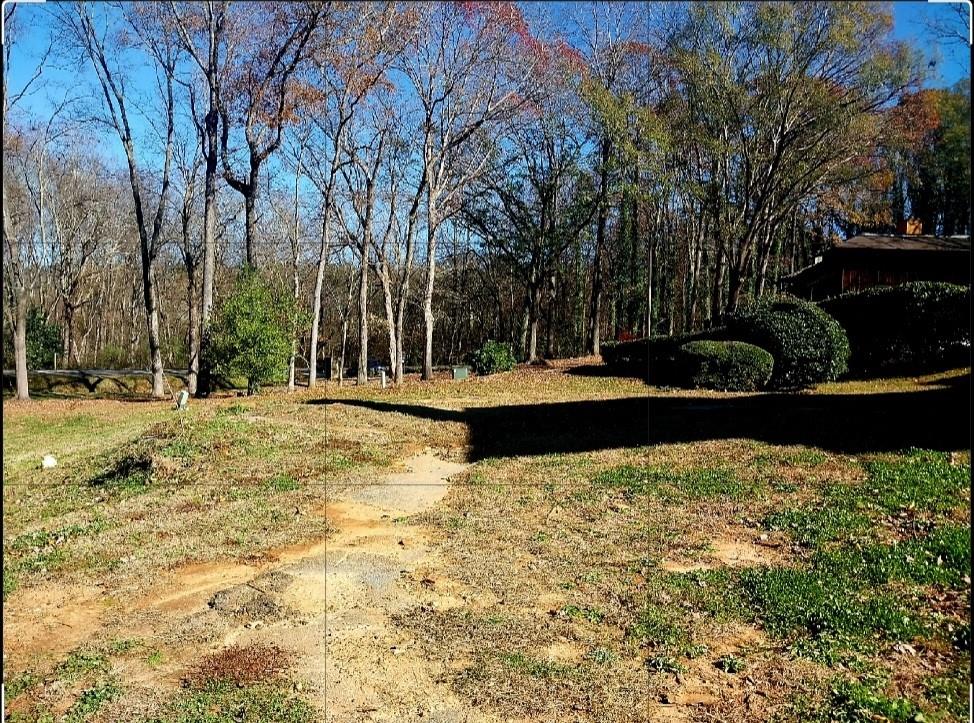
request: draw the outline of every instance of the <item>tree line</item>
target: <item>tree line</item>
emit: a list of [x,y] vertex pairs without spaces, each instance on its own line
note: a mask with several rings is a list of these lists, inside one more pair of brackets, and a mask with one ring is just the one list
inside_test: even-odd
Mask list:
[[[951,89],[923,89],[925,65],[917,48],[893,39],[890,9],[874,3],[588,3],[568,7],[497,2],[198,2],[64,3],[43,11],[52,46],[25,71],[26,55],[12,55],[27,31],[24,5],[5,8],[3,123],[4,358],[15,366],[18,397],[27,398],[28,346],[56,337],[59,366],[138,366],[152,370],[154,396],[164,395],[164,368],[183,368],[192,393],[207,394],[212,385],[205,352],[215,311],[241,277],[253,272],[304,313],[293,331],[289,384],[301,366],[314,387],[321,358],[329,355],[365,382],[372,359],[384,364],[397,384],[412,367],[431,379],[435,365],[460,361],[489,339],[510,342],[524,361],[599,353],[601,340],[686,332],[715,324],[749,298],[774,292],[779,278],[802,267],[835,240],[861,231],[890,231],[907,215],[919,215],[931,233],[969,233],[969,79]],[[75,69],[70,88],[58,88],[53,66]],[[10,80],[12,63],[20,63],[19,83]]]

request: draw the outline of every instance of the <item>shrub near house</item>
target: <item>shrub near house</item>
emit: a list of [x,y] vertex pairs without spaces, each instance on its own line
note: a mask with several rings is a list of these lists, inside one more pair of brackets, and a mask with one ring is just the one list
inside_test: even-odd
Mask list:
[[936,282],[914,282],[892,287],[875,287],[860,292],[842,295],[820,303],[823,309],[838,320],[848,334],[851,351],[849,366],[854,373],[867,376],[882,373],[921,373],[970,363],[970,289],[959,285]]
[[[763,388],[796,389],[835,379],[846,371],[849,352],[849,342],[841,326],[815,304],[789,297],[779,297],[760,301],[732,316],[726,326],[686,335],[639,340],[604,345],[603,360],[619,374],[640,376],[656,385],[700,386],[717,389],[759,389]],[[772,360],[771,377],[761,380],[764,356],[754,347],[771,355]],[[745,343],[743,347],[725,347],[728,342]],[[697,342],[709,342],[718,346],[697,346]]]
[[760,347],[770,352],[774,360],[774,368],[768,386],[779,389],[797,389],[836,379],[846,371],[849,357],[849,341],[845,332],[838,322],[813,303],[789,297],[779,297],[760,301],[732,316],[728,325],[728,336]]
[[680,347],[676,356],[676,367],[685,386],[731,391],[753,391],[763,388],[771,377],[774,360],[770,353],[754,345],[736,341],[694,341]]

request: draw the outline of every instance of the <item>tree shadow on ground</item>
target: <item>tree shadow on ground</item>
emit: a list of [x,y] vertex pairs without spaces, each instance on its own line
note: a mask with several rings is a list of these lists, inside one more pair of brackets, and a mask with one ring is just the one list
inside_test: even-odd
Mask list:
[[604,449],[636,447],[646,444],[649,426],[649,400],[645,398],[623,398],[618,399],[468,408],[461,410],[446,410],[420,405],[399,404],[361,400],[310,400],[311,404],[344,404],[382,411],[395,412],[435,421],[465,423],[469,429],[470,459],[476,461],[490,457],[527,456],[561,453],[588,452]]
[[847,454],[893,451],[914,447],[948,450],[968,448],[970,432],[970,381],[965,377],[962,385],[906,392],[853,394],[764,394],[734,397],[650,396],[646,397],[468,408],[461,410],[444,410],[426,406],[362,400],[310,400],[310,404],[342,404],[405,414],[435,421],[463,422],[469,428],[471,461],[494,457],[586,452],[667,443],[696,442],[742,438],[774,444],[801,444]]
[[906,392],[850,394],[769,394],[730,398],[653,397],[650,403],[651,444],[703,441],[736,438],[745,438],[772,444],[813,446],[836,453],[856,454],[894,451],[914,447],[944,450],[967,449],[970,439],[970,380],[963,384]]

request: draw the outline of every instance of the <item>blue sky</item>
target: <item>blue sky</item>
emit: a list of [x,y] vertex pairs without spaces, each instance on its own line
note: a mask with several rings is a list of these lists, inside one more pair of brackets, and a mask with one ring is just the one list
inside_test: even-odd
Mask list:
[[[893,3],[893,13],[894,25],[893,36],[900,40],[913,41],[926,53],[929,59],[936,60],[937,64],[933,71],[935,75],[926,83],[932,87],[951,86],[959,80],[970,76],[970,48],[959,44],[938,43],[931,40],[925,30],[925,23],[934,17],[953,22],[953,6],[967,3],[931,3],[920,0],[914,1],[901,0]],[[960,28],[963,33],[967,28]]]
[[[948,4],[921,1],[892,2],[894,25],[893,36],[899,39],[913,41],[935,64],[926,85],[933,87],[949,86],[970,75],[970,56],[968,47],[935,42],[928,35],[924,22],[933,17],[950,18],[952,10]],[[42,5],[22,3],[17,10],[21,27],[21,39],[12,53],[10,72],[10,92],[15,94],[32,75],[41,54],[51,40],[52,24],[48,9]],[[42,116],[50,111],[51,101],[60,99],[68,92],[75,93],[82,92],[93,80],[93,73],[85,66],[83,74],[84,81],[79,84],[79,68],[74,62],[61,62],[62,67],[47,67],[45,77],[50,83],[50,87],[41,88],[24,101],[25,109],[36,109]],[[546,10],[555,15],[565,13],[567,5],[560,3],[548,3]],[[106,137],[107,141],[102,147],[109,154],[119,151],[117,139]],[[147,89],[151,88],[152,79],[148,76],[146,81],[134,84]],[[541,11],[543,4],[532,4],[531,14]],[[141,125],[140,119],[132,118],[134,127]]]

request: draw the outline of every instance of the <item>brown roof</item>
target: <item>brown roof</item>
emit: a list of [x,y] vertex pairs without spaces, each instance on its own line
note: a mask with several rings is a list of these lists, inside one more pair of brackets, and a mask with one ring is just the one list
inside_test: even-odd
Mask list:
[[930,235],[883,235],[866,233],[850,238],[834,247],[837,250],[846,250],[867,249],[871,250],[928,251],[971,251],[970,236],[939,237]]

